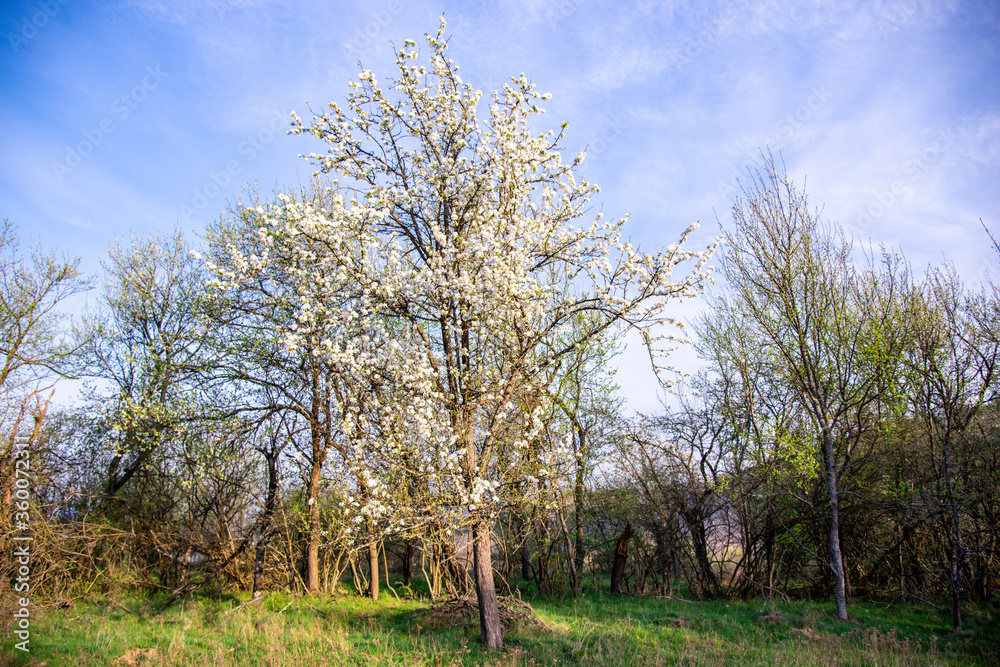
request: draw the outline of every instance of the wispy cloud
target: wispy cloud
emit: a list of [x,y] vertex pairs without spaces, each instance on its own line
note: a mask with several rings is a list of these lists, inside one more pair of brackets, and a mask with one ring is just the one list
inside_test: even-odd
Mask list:
[[[704,240],[712,236],[715,214],[724,220],[736,180],[764,146],[781,151],[794,178],[807,181],[812,200],[862,239],[900,245],[917,266],[949,256],[969,279],[1000,268],[981,239],[979,220],[1000,231],[1000,9],[990,0],[709,1],[509,0],[487,3],[384,0],[337,2],[274,0],[121,0],[109,3],[69,3],[20,51],[0,51],[0,138],[9,157],[0,166],[0,194],[7,214],[45,239],[66,241],[95,263],[112,237],[132,231],[170,229],[180,211],[239,155],[240,144],[269,124],[273,112],[321,110],[328,101],[341,101],[361,59],[384,79],[393,71],[390,43],[436,31],[440,11],[445,11],[453,55],[468,80],[490,90],[522,71],[553,96],[538,131],[570,121],[565,144],[570,153],[589,147],[584,175],[603,187],[598,207],[612,217],[632,213],[631,235],[648,247],[668,243],[694,219],[705,221]],[[276,137],[207,202],[191,225],[205,224],[252,180],[266,192],[276,185],[300,183],[313,169],[297,155],[322,148],[305,137]],[[108,118],[115,128],[62,183],[54,178],[52,165]],[[170,74],[125,121],[114,115],[112,104],[139,84],[148,65]],[[31,3],[25,0],[0,10],[4,31],[13,29]]]

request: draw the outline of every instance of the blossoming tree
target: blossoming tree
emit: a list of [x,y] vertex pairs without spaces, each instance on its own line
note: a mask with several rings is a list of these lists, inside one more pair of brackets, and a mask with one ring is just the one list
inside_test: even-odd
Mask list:
[[[520,457],[528,456],[542,426],[543,397],[560,359],[602,333],[633,326],[651,348],[670,337],[654,328],[670,321],[667,310],[673,300],[697,294],[714,245],[696,253],[682,248],[694,225],[663,252],[643,253],[621,235],[626,220],[606,221],[600,215],[580,225],[597,187],[573,176],[584,154],[565,164],[560,143],[563,133],[532,133],[528,122],[544,99],[522,73],[485,102],[480,91],[462,81],[447,54],[443,18],[439,32],[426,38],[429,62],[424,65],[417,45],[409,39],[397,53],[398,77],[383,88],[367,69],[351,85],[345,109],[333,103],[307,125],[293,114],[293,133],[308,132],[327,143],[327,152],[308,156],[338,185],[320,204],[286,199],[263,215],[275,233],[301,235],[314,250],[298,270],[309,271],[312,288],[300,301],[300,318],[329,317],[351,325],[336,330],[365,333],[331,337],[322,345],[326,357],[373,388],[362,409],[345,410],[344,434],[369,444],[383,473],[420,478],[419,506],[389,508],[374,495],[362,513],[396,516],[396,527],[422,513],[435,512],[470,527],[482,642],[491,649],[503,645],[491,558],[492,529],[506,495],[516,488]],[[298,344],[293,330],[287,344]]]

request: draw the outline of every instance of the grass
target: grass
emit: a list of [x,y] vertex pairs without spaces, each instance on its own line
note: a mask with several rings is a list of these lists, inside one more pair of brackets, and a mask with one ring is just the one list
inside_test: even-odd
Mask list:
[[257,605],[236,609],[247,597],[225,594],[184,601],[157,615],[155,601],[142,599],[78,601],[69,611],[33,610],[30,655],[14,649],[14,639],[7,636],[0,647],[0,666],[41,665],[268,665],[278,667],[297,665],[442,665],[480,665],[496,667],[559,665],[742,665],[1000,665],[1000,629],[997,618],[982,610],[969,610],[966,634],[954,636],[947,632],[947,617],[937,609],[908,604],[851,603],[851,621],[836,621],[828,603],[800,601],[778,603],[696,602],[650,598],[613,598],[589,594],[580,600],[537,598],[531,601],[543,624],[511,629],[504,650],[488,653],[478,646],[478,621],[456,622],[425,611],[427,600],[386,598],[377,603],[355,596],[298,598],[274,594]]

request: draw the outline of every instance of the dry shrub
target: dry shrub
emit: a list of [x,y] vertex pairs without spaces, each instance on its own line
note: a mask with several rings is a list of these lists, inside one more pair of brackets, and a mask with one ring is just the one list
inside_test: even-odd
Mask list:
[[[878,654],[886,652],[892,653],[905,652],[909,653],[914,651],[914,646],[912,641],[898,638],[895,627],[886,633],[882,633],[876,628],[872,627],[861,633],[861,643],[864,649],[871,653]],[[859,631],[852,631],[852,634]]]
[[[417,610],[417,614],[422,614],[426,628],[444,628],[477,623],[479,611],[477,601],[468,597],[453,597],[431,607]],[[501,597],[498,601],[500,621],[505,630],[536,625],[545,627],[544,623],[539,619],[530,604],[513,597]]]
[[126,667],[136,667],[148,663],[158,661],[160,657],[159,652],[156,648],[138,649],[131,649],[121,656],[114,660],[111,664]]
[[15,619],[13,615],[17,608],[17,596],[8,590],[0,596],[0,636],[7,636],[11,625]]
[[757,619],[757,623],[761,625],[777,625],[785,622],[784,618],[778,611],[774,611],[765,615],[764,615]]

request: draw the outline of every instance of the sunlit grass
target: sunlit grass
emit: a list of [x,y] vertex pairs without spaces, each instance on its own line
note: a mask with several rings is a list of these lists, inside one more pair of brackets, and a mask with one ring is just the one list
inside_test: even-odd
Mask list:
[[38,610],[33,619],[30,655],[14,650],[11,638],[4,640],[2,665],[265,665],[280,666],[303,665],[486,665],[494,667],[528,665],[1000,665],[1000,631],[985,611],[969,613],[969,632],[960,637],[950,636],[943,612],[912,605],[851,604],[852,621],[840,622],[833,617],[829,604],[814,602],[691,602],[651,598],[613,598],[589,595],[579,600],[537,599],[532,601],[542,624],[512,629],[501,652],[485,653],[478,646],[478,623],[445,621],[425,611],[427,600],[385,598],[378,603],[354,596],[297,598],[276,594],[254,605],[238,608],[248,598],[227,595],[186,600],[159,614],[155,602],[140,599],[80,601],[69,612]]

